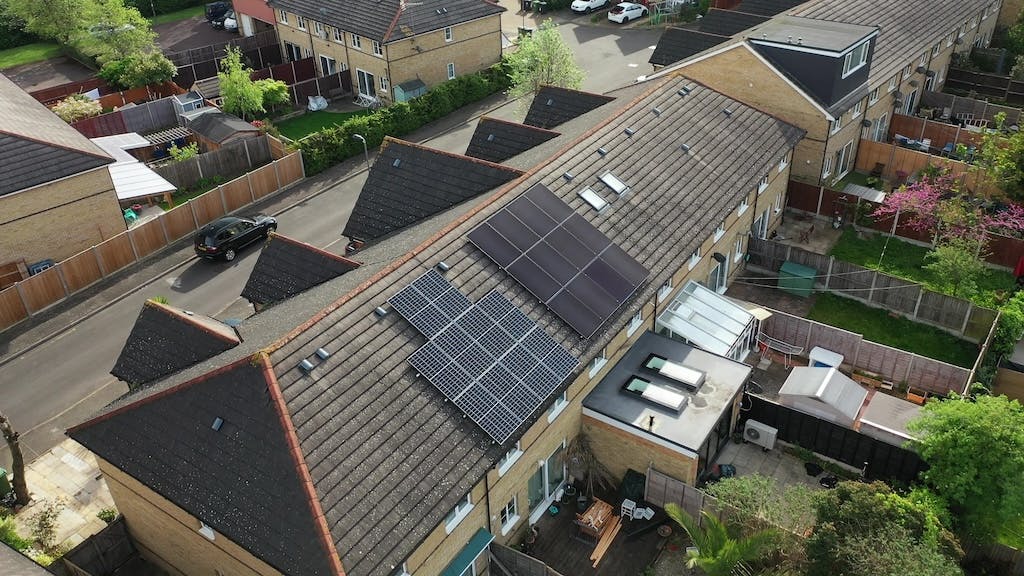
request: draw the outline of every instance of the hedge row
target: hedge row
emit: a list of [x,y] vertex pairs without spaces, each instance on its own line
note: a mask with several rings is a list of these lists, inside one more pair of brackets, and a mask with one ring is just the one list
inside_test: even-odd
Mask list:
[[431,122],[441,118],[461,107],[508,89],[509,79],[506,67],[501,63],[474,74],[461,76],[437,86],[426,93],[406,103],[397,103],[370,114],[350,118],[337,127],[326,128],[301,140],[298,146],[302,151],[306,174],[313,175],[347,159],[363,152],[362,143],[354,139],[353,135],[358,134],[364,137],[368,147],[377,148],[386,136],[404,136]]
[[25,31],[9,22],[0,22],[0,50],[7,49],[43,41],[35,35]]

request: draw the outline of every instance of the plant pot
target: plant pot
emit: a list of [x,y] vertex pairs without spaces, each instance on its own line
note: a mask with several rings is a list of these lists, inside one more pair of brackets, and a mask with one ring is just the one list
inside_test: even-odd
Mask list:
[[657,532],[660,537],[664,538],[668,538],[672,533],[672,527],[667,524],[663,524],[657,528]]

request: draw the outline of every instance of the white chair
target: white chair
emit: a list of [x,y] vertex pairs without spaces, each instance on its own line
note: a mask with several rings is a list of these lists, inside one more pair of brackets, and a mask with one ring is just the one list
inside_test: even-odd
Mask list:
[[620,517],[623,519],[633,519],[636,508],[636,503],[633,501],[628,499],[624,499],[621,506]]

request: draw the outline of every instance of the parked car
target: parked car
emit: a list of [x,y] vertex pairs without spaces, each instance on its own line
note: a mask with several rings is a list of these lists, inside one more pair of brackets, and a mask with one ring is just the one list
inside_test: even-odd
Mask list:
[[620,23],[624,23],[648,15],[648,9],[644,5],[628,2],[624,2],[617,5],[609,11],[608,16],[609,21]]
[[222,28],[227,31],[233,32],[237,32],[238,28],[237,19],[233,10],[229,11],[222,23]]
[[275,218],[264,215],[257,215],[249,217],[223,217],[202,227],[195,235],[194,246],[196,254],[207,259],[213,259],[222,258],[227,261],[232,261],[236,256],[238,250],[256,241],[267,238],[270,233],[276,230],[277,222]]
[[205,17],[207,21],[212,24],[216,20],[221,19],[226,12],[232,9],[232,6],[230,2],[219,1],[206,4],[205,9]]
[[229,9],[218,17],[210,21],[211,26],[215,29],[222,29],[229,30],[228,24],[229,20],[237,30],[237,26],[235,16],[233,9]]
[[571,10],[576,13],[588,14],[596,10],[607,7],[610,3],[610,0],[574,0],[571,4]]

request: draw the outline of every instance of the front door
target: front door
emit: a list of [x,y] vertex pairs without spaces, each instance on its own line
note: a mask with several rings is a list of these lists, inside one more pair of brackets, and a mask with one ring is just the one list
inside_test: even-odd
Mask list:
[[530,515],[530,524],[535,523],[543,514],[554,499],[554,495],[565,481],[565,466],[561,459],[564,451],[564,445],[560,445],[540,466],[535,473],[528,479],[528,492]]
[[359,94],[371,97],[375,97],[375,79],[374,75],[358,68],[357,70],[358,90]]

